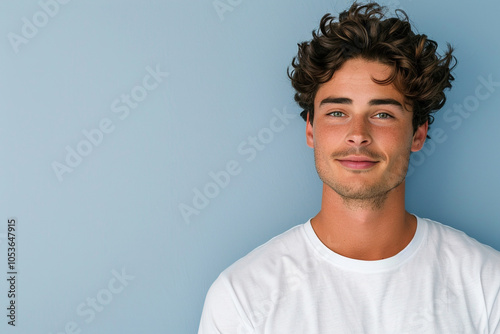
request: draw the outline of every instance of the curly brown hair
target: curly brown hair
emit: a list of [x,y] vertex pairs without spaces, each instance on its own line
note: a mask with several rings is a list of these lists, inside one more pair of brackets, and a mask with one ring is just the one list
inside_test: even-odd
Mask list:
[[313,37],[311,41],[299,43],[297,56],[293,58],[291,65],[294,69],[286,71],[296,92],[294,99],[303,109],[301,115],[306,121],[308,112],[311,125],[314,117],[314,99],[320,85],[330,80],[335,72],[349,59],[360,58],[385,64],[392,68],[392,75],[384,80],[373,80],[377,83],[384,85],[392,84],[405,96],[405,103],[413,109],[413,125],[414,131],[427,121],[431,124],[434,119],[431,113],[435,112],[443,106],[446,100],[444,89],[451,88],[454,77],[450,74],[457,62],[452,54],[453,49],[448,43],[446,53],[441,57],[437,51],[438,44],[423,34],[417,34],[413,32],[406,13],[400,9],[395,11],[396,17],[385,18],[385,8],[375,3],[363,5],[354,2],[349,10],[342,12],[337,22],[329,13],[323,16],[318,30],[312,33]]

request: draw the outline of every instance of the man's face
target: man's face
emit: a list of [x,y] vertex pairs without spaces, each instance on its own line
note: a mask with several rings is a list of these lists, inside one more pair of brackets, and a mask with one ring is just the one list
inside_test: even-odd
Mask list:
[[387,65],[362,59],[352,59],[345,62],[343,66],[335,72],[331,80],[319,87],[314,102],[314,115],[313,126],[308,120],[306,130],[307,144],[314,149],[316,167],[321,180],[344,199],[373,201],[379,199],[384,199],[389,192],[399,186],[405,179],[411,151],[417,151],[423,146],[427,132],[427,124],[421,125],[413,135],[412,118],[413,112],[405,109],[404,96],[392,85],[378,85],[371,78],[382,80],[390,76],[391,70]]

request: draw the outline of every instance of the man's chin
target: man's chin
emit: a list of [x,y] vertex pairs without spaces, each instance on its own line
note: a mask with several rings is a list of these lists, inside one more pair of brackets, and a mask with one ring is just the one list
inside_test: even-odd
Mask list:
[[392,190],[397,187],[400,183],[394,186],[391,186],[387,184],[367,184],[367,182],[362,180],[346,180],[346,182],[339,183],[337,182],[330,183],[326,183],[330,188],[340,196],[346,199],[359,200],[372,200],[376,198],[384,197]]
[[344,185],[334,184],[336,185],[329,185],[330,188],[340,196],[347,199],[358,200],[368,200],[372,198],[377,197],[384,193],[379,190],[371,188],[366,186],[366,184],[362,186],[356,187],[356,185],[352,183],[348,183]]

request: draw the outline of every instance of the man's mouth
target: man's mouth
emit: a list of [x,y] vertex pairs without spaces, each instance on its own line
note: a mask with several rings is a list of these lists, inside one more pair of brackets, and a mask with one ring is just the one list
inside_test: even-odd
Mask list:
[[343,166],[347,168],[352,169],[360,170],[372,168],[374,166],[379,162],[371,158],[366,156],[358,156],[350,155],[352,156],[343,157],[335,160],[337,160]]

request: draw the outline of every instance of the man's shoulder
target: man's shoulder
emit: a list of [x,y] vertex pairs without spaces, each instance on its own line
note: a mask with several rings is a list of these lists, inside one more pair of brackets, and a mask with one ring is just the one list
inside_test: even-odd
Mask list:
[[480,268],[484,269],[488,268],[500,273],[500,252],[493,248],[478,241],[464,232],[448,225],[428,219],[421,219],[427,224],[428,236],[427,245],[434,250],[435,254],[438,258],[445,258],[449,260],[453,259],[460,262],[464,269]]
[[235,262],[221,273],[211,286],[207,294],[201,326],[208,326],[212,323],[222,322],[225,327],[237,329],[228,332],[240,332],[239,329],[253,327],[250,315],[257,317],[254,312],[256,305],[272,302],[281,295],[288,283],[287,279],[294,278],[296,273],[301,270],[300,265],[309,255],[308,238],[305,231],[306,223],[295,226],[271,239]]
[[450,247],[457,246],[461,246],[461,249],[477,252],[496,255],[500,255],[500,252],[489,246],[478,241],[463,231],[446,224],[426,218],[421,219],[427,224],[427,228],[431,237],[435,240],[441,242]]
[[276,266],[285,257],[300,257],[307,245],[306,236],[304,231],[304,227],[308,223],[297,225],[274,237],[265,243],[259,246],[235,262],[221,273],[227,277],[244,276],[256,271],[272,271],[277,269]]

